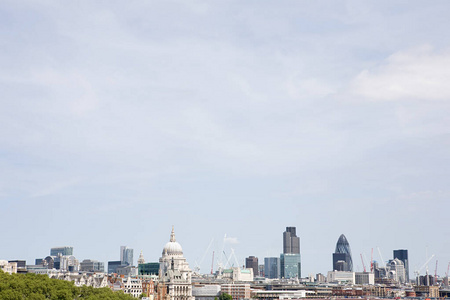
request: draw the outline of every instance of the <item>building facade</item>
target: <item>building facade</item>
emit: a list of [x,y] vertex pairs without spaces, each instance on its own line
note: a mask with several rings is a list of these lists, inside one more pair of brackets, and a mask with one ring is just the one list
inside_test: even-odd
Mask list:
[[280,278],[301,278],[301,267],[300,244],[300,238],[296,234],[296,227],[286,227],[286,231],[283,234],[283,252],[280,256]]
[[280,265],[281,275],[280,273],[281,278],[287,278],[285,279],[294,278],[300,278],[301,276],[301,263],[300,254],[288,253],[284,254],[280,254]]
[[222,293],[226,293],[232,296],[232,299],[235,300],[250,299],[251,295],[250,284],[239,283],[233,283],[231,284],[222,284],[221,287],[221,291]]
[[333,271],[340,271],[351,272],[353,271],[353,267],[351,251],[349,243],[347,239],[344,234],[341,234],[341,235],[338,240],[336,245],[335,252],[332,256],[333,264]]
[[124,264],[131,266],[133,266],[134,261],[133,260],[133,249],[129,248],[126,246],[121,246],[120,249],[120,261]]
[[266,257],[264,260],[265,276],[266,278],[273,279],[280,278],[280,258],[276,257]]
[[85,272],[103,272],[105,271],[105,267],[103,262],[100,262],[96,260],[84,259],[80,264],[80,271]]
[[258,258],[254,256],[250,256],[246,258],[246,263],[244,267],[253,269],[253,272],[254,276],[258,276],[259,274],[258,262]]
[[286,254],[300,254],[300,239],[296,234],[296,227],[286,227],[286,231],[283,234],[283,253]]
[[397,282],[401,283],[405,283],[406,281],[405,268],[402,261],[398,259],[394,259],[389,261],[387,265],[388,273],[388,278],[392,279]]
[[65,246],[61,247],[57,247],[51,248],[50,252],[50,256],[58,256],[59,254],[63,256],[68,256],[73,255],[73,247],[69,246]]
[[393,257],[394,259],[398,259],[403,262],[404,267],[405,271],[405,278],[406,282],[409,282],[410,279],[409,274],[409,265],[408,254],[408,250],[404,249],[400,249],[398,250],[394,250],[393,253]]
[[15,262],[9,262],[5,260],[0,260],[0,270],[1,270],[6,273],[13,274],[13,273],[17,273],[17,263]]

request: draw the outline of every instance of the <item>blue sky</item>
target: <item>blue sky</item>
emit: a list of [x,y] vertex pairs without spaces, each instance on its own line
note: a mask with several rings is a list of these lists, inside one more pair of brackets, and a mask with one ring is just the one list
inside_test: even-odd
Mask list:
[[[71,244],[78,259],[90,258],[105,261],[118,259],[121,244],[135,249],[135,260],[141,249],[147,261],[157,261],[174,225],[178,239],[192,268],[198,263],[202,272],[209,272],[213,249],[218,254],[223,246],[228,256],[233,250],[239,262],[251,254],[260,258],[279,255],[282,250],[282,234],[286,226],[296,226],[301,240],[303,275],[331,270],[331,256],[340,233],[344,233],[350,242],[355,267],[361,271],[360,252],[370,258],[370,251],[379,248],[385,260],[392,258],[392,249],[409,249],[411,272],[425,262],[427,252],[439,260],[438,273],[443,275],[450,260],[448,223],[450,159],[450,28],[448,1],[152,1],[78,1],[3,1],[0,5],[0,171],[0,187],[2,242],[0,259],[26,259],[28,264],[48,254],[51,247]],[[429,269],[434,272],[434,259]]]

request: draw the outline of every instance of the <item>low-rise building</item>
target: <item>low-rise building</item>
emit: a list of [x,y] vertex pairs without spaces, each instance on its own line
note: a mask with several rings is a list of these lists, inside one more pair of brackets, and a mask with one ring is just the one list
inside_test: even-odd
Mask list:
[[368,272],[355,272],[355,284],[360,285],[374,285],[375,283],[375,277],[374,273]]
[[251,296],[250,284],[246,284],[242,283],[238,284],[239,283],[232,283],[230,284],[222,284],[221,287],[221,291],[222,293],[226,293],[232,296],[233,300],[249,299]]
[[327,275],[327,282],[329,283],[348,284],[355,284],[355,274],[354,272],[340,271],[329,271]]
[[254,279],[253,269],[249,268],[242,269],[237,267],[232,267],[234,268],[223,270],[222,275],[223,278],[227,278],[232,280],[234,282],[252,282]]
[[0,260],[0,268],[3,272],[11,274],[16,273],[17,273],[17,263],[15,262],[9,262],[5,260]]
[[192,296],[194,296],[196,300],[213,300],[220,295],[221,290],[221,286],[217,284],[194,284],[192,288]]
[[142,285],[142,281],[137,278],[127,277],[123,279],[123,290],[125,294],[129,294],[136,298],[138,298],[143,292]]

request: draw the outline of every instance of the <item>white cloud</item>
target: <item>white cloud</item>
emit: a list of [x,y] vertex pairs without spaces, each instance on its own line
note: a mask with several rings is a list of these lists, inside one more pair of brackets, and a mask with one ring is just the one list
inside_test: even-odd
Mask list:
[[448,83],[450,80],[450,50],[440,52],[434,51],[429,45],[403,51],[397,52],[389,57],[380,65],[372,69],[362,71],[353,81],[350,86],[350,93],[357,96],[373,100],[389,101],[407,99],[440,100],[445,100],[450,99],[450,86]]
[[224,239],[224,243],[231,244],[238,244],[239,242],[237,238],[235,237],[225,237]]

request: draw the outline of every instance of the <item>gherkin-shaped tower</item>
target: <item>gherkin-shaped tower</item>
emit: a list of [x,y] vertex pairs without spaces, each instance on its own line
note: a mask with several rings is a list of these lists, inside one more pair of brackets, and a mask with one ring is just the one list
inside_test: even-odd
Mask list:
[[352,272],[353,270],[353,266],[350,246],[348,241],[344,234],[343,235],[342,233],[337,242],[335,250],[335,253],[333,253],[333,270],[342,271],[348,271]]

